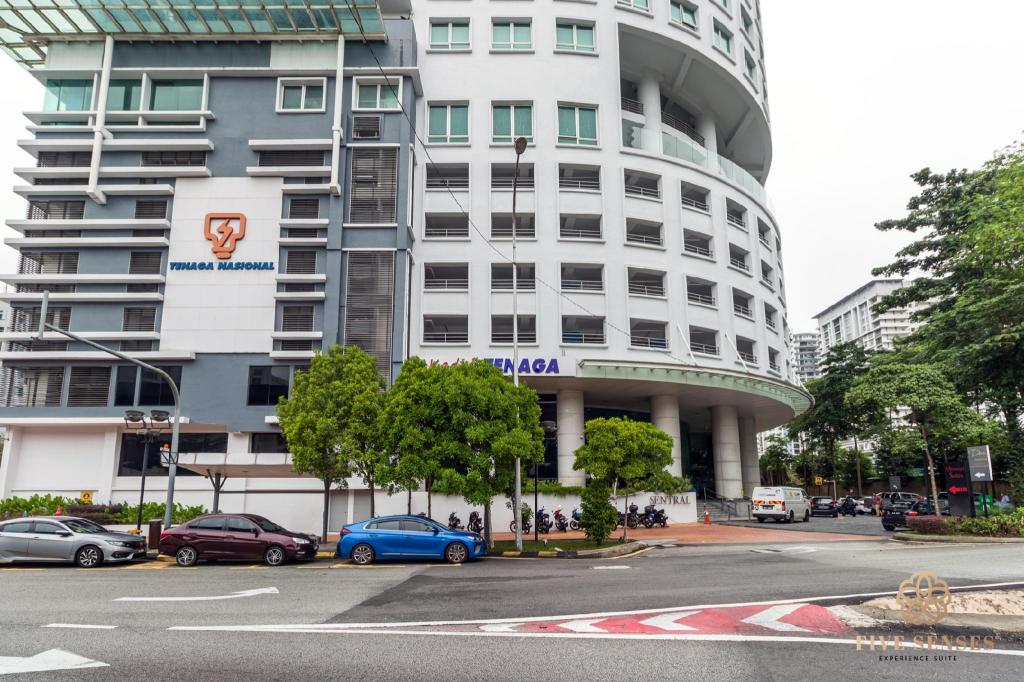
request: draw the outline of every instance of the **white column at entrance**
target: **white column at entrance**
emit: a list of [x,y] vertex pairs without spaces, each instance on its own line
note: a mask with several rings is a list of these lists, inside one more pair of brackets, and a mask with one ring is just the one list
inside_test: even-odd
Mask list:
[[655,74],[649,72],[644,74],[638,85],[638,95],[643,107],[645,120],[643,142],[643,149],[655,153],[661,153],[661,105],[660,82]]
[[743,496],[741,461],[737,408],[733,406],[715,406],[711,408],[712,426],[712,443],[716,477],[714,488],[720,496],[730,499],[735,499]]
[[652,423],[658,428],[671,436],[673,440],[672,455],[672,463],[665,469],[675,476],[682,476],[681,441],[678,398],[672,395],[659,395],[650,397]]
[[700,135],[705,138],[705,147],[712,155],[717,154],[717,138],[716,123],[713,115],[706,113],[697,117],[697,130]]
[[760,485],[760,474],[757,447],[757,434],[755,422],[755,418],[746,416],[738,418],[743,489],[745,496],[751,496],[754,488]]
[[584,442],[584,393],[578,390],[565,389],[558,391],[556,400],[557,422],[557,460],[559,481],[564,485],[581,486],[585,483],[585,472],[573,470],[575,452]]
[[22,435],[22,429],[15,427],[8,427],[7,432],[7,436],[2,459],[0,459],[0,499],[5,499],[11,495],[15,473],[14,469],[15,465],[15,461],[19,456],[18,451],[20,447]]

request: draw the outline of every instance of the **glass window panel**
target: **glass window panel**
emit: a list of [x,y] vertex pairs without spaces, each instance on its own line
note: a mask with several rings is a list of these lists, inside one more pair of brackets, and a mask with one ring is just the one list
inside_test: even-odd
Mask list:
[[107,109],[113,111],[136,111],[140,109],[141,93],[141,80],[127,79],[113,79],[109,82],[108,91]]
[[170,32],[187,32],[187,31],[184,25],[173,11],[169,9],[158,8],[154,8],[153,11]]
[[358,108],[377,108],[378,103],[377,100],[378,85],[364,85],[359,85],[358,94]]
[[556,30],[556,35],[557,47],[561,49],[572,49],[574,44],[573,31],[573,26],[568,24],[558,24]]
[[300,30],[313,30],[315,27],[312,18],[306,10],[294,9],[289,12],[296,26]]
[[92,80],[48,80],[44,102],[44,111],[86,111],[91,109],[92,91]]
[[511,107],[507,105],[493,106],[493,131],[494,141],[509,142],[511,139]]
[[319,85],[306,86],[306,94],[304,108],[309,109],[320,109],[323,105],[323,87]]
[[508,48],[510,44],[510,26],[507,24],[494,24],[492,30],[492,43],[495,48]]
[[579,135],[581,142],[596,143],[597,135],[596,110],[585,108],[579,108]]
[[514,26],[513,35],[515,47],[519,49],[528,49],[531,44],[531,37],[530,24],[515,24]]
[[593,27],[587,26],[576,26],[576,41],[578,49],[588,51],[593,51],[594,45]]
[[202,107],[203,80],[163,80],[152,82],[150,108],[155,111],[197,111]]
[[271,8],[267,10],[273,23],[276,28],[287,31],[291,31],[293,28],[292,24],[289,18],[289,13],[284,9],[275,9]]
[[431,106],[429,112],[429,124],[428,131],[430,136],[437,136],[444,137],[447,133],[447,106],[439,105],[441,106]]
[[224,21],[220,17],[216,10],[208,9],[204,9],[200,11],[201,17],[205,20],[210,29],[214,32],[228,32],[228,28]]
[[282,109],[297,109],[301,108],[302,89],[301,86],[283,86],[282,105]]
[[431,45],[443,45],[448,43],[448,24],[431,24]]
[[451,108],[451,122],[450,131],[453,138],[458,137],[464,138],[461,141],[468,139],[468,106],[464,105],[453,105]]
[[105,11],[98,9],[87,9],[86,11],[94,22],[104,31],[115,33],[121,32],[119,27]]
[[243,11],[246,17],[252,25],[255,32],[262,33],[268,33],[272,31],[271,26],[264,12],[258,10],[244,9]]
[[393,109],[398,109],[399,107],[397,90],[394,85],[385,84],[380,86],[380,108]]
[[514,134],[516,137],[523,136],[532,141],[532,106],[516,106],[514,112],[515,121]]
[[142,29],[127,10],[112,8],[108,8],[108,11],[123,28],[125,32],[141,32]]
[[576,111],[574,107],[569,107],[561,106],[558,110],[559,137],[576,138]]
[[452,24],[451,32],[452,36],[451,41],[454,48],[465,48],[469,46],[469,28],[468,24]]

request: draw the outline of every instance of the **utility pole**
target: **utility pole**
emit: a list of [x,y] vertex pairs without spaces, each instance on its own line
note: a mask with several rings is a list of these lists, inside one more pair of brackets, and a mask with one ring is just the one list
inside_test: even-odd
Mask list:
[[[527,141],[525,137],[517,137],[514,144],[516,155],[515,171],[513,179],[512,194],[512,262],[513,348],[513,385],[518,388],[519,384],[518,313],[517,216],[516,207],[518,175],[520,158],[527,146]],[[516,521],[515,528],[515,546],[517,551],[523,551],[523,536],[521,462],[517,454],[515,463],[514,517]]]

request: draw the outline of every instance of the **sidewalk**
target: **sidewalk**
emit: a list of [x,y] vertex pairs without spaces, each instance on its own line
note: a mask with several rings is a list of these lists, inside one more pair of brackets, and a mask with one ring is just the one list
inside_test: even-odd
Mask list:
[[[719,544],[785,543],[790,542],[800,543],[819,542],[880,540],[878,536],[860,535],[841,533],[813,532],[747,527],[719,524],[698,524],[672,524],[666,528],[647,528],[630,529],[627,536],[632,540],[672,540],[678,545]],[[541,533],[538,538],[553,541],[586,537],[582,532],[560,532],[553,530],[546,535]],[[513,540],[515,535],[507,533],[494,533],[494,540]],[[613,537],[620,537],[623,529],[619,528],[613,533]],[[533,536],[532,531],[528,535],[531,540]]]

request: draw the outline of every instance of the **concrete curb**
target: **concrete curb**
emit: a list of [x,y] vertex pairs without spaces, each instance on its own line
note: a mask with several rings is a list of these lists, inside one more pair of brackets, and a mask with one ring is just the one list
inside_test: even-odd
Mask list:
[[895,540],[905,542],[950,543],[1004,544],[1024,543],[1024,538],[973,536],[947,535],[928,535],[911,532],[897,532],[891,537]]
[[612,547],[598,549],[577,551],[559,551],[548,550],[519,552],[515,551],[506,551],[493,553],[488,555],[509,558],[534,558],[571,559],[576,558],[580,559],[609,558],[628,554],[645,548],[659,546],[640,541],[634,541],[625,543]]
[[[951,613],[944,617],[938,625],[943,629],[960,628],[1001,631],[1018,633],[1024,631],[1024,616],[987,614]],[[901,612],[897,610],[862,605],[851,607],[856,611],[877,620],[892,622],[905,623]]]

